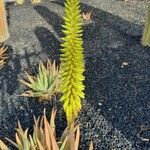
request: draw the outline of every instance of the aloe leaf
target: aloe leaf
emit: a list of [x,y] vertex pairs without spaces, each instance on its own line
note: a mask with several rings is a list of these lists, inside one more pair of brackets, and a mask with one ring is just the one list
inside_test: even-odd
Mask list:
[[19,150],[22,148],[17,144],[11,140],[7,138],[5,139],[8,141],[13,145]]
[[5,150],[9,150],[9,148],[5,145],[3,141],[0,140],[0,149]]
[[68,135],[61,144],[61,146],[59,150],[64,150],[67,142],[68,140]]

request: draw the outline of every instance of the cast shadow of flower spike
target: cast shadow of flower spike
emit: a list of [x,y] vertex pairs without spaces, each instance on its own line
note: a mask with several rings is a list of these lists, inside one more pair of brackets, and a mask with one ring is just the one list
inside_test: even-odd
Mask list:
[[57,63],[59,61],[60,49],[59,51],[60,47],[60,43],[56,37],[55,39],[55,37],[49,30],[44,27],[36,27],[35,32],[35,34],[38,39],[40,44],[41,44],[42,50],[42,51],[46,53],[46,57],[47,55],[50,59],[54,60],[52,59],[55,59]]
[[61,25],[63,21],[61,17],[60,17],[55,13],[49,10],[47,7],[43,6],[34,6],[34,8],[41,16],[42,17],[53,27],[55,31],[58,35],[60,37],[62,37],[61,26]]

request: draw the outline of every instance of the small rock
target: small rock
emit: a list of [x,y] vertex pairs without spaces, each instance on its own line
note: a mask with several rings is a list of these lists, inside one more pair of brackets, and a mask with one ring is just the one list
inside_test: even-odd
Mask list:
[[99,106],[102,106],[102,103],[98,103]]
[[127,62],[123,62],[121,67],[124,68],[122,67],[128,66],[129,63]]

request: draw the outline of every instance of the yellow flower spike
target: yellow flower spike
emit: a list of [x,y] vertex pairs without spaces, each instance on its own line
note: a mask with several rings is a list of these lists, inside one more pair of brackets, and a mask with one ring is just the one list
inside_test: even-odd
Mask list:
[[66,113],[68,124],[71,124],[78,115],[79,112],[82,106],[81,107],[81,102],[84,97],[84,87],[83,82],[85,78],[83,75],[83,73],[85,69],[85,64],[83,52],[84,49],[82,45],[83,44],[82,33],[82,26],[81,28],[82,23],[80,5],[80,0],[66,0],[65,5],[65,11],[64,24],[62,25],[63,29],[64,30],[62,30],[65,36],[61,38],[63,42],[61,45],[61,52],[62,52],[60,60],[61,60],[60,75],[60,84],[62,95],[61,100],[63,103],[63,107]]

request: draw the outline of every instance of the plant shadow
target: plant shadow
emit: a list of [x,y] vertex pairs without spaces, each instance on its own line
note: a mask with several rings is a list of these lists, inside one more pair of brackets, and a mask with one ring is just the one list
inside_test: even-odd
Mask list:
[[62,37],[61,27],[62,21],[63,21],[61,17],[60,17],[55,13],[51,11],[45,6],[39,6],[41,5],[37,6],[34,6],[34,8],[41,16],[42,17],[51,25],[53,25],[51,26],[55,29],[56,33],[60,36],[58,37]]
[[36,27],[35,32],[36,38],[37,36],[39,43],[40,41],[41,47],[43,52],[52,59],[53,59],[57,60],[55,61],[58,62],[60,53],[60,43],[49,30],[44,27]]

